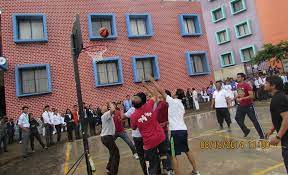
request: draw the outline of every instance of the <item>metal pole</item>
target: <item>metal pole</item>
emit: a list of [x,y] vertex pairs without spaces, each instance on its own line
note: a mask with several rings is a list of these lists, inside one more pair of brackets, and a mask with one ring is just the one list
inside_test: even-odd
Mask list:
[[78,104],[79,108],[80,122],[82,126],[83,145],[84,149],[86,163],[87,171],[87,175],[92,175],[92,171],[89,162],[89,156],[88,158],[89,150],[89,145],[87,137],[86,129],[84,123],[84,112],[81,87],[79,72],[78,63],[78,58],[80,53],[76,53],[75,44],[73,41],[76,41],[73,39],[75,39],[73,34],[71,34],[71,42],[72,52],[72,56],[74,71],[74,75],[75,79],[77,96]]

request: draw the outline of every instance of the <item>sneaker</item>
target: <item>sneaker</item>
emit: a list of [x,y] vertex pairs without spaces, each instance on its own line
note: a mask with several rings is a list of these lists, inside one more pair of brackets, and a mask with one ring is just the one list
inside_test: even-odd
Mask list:
[[22,144],[22,141],[19,141],[19,144]]
[[46,147],[45,145],[44,149],[48,149],[47,145]]
[[132,156],[137,160],[139,159],[139,157],[137,153],[136,153]]
[[219,131],[223,130],[223,126],[220,126],[218,130]]
[[167,173],[167,175],[174,175],[174,174],[173,170],[169,170]]
[[244,137],[247,137],[249,135],[250,131],[250,129],[248,129],[247,132],[244,133]]
[[200,175],[200,172],[198,171],[194,171],[193,169],[192,174],[193,175]]
[[35,153],[35,150],[32,150],[32,153]]
[[228,132],[231,132],[232,131],[230,126],[228,126]]

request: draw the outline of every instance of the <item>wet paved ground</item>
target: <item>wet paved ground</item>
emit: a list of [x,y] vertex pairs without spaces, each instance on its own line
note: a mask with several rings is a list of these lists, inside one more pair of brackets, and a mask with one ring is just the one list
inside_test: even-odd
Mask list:
[[[262,148],[257,148],[254,144],[258,143],[258,136],[248,117],[245,122],[252,129],[250,135],[244,139],[242,132],[239,128],[234,119],[235,115],[234,109],[231,116],[233,121],[232,132],[225,131],[217,131],[218,126],[216,120],[215,112],[211,112],[194,115],[188,115],[186,118],[186,123],[189,129],[189,145],[195,156],[201,175],[278,175],[282,175],[286,174],[282,160],[280,147],[272,147],[262,144]],[[4,166],[0,167],[0,175],[29,175],[27,174],[40,175],[64,175],[82,153],[82,141],[77,141],[72,143],[67,143],[58,145],[51,148],[47,151],[40,150],[31,157],[24,161],[20,159],[12,161]],[[119,169],[119,175],[142,175],[138,162],[132,158],[132,155],[127,145],[119,138],[116,142],[119,148],[121,157]],[[89,138],[90,142],[90,151],[96,167],[96,172],[93,174],[101,175],[105,175],[105,168],[108,156],[108,152],[105,147],[101,144],[99,137]],[[271,122],[268,107],[257,107],[260,121],[265,131],[271,127]],[[180,165],[182,169],[182,174],[185,175],[191,174],[192,168],[183,154],[180,159]],[[207,149],[203,143],[213,143],[210,141],[216,141],[219,143],[233,143],[234,148],[227,145],[223,148],[212,146]],[[79,168],[74,173],[78,175],[86,175],[85,161],[81,161]]]

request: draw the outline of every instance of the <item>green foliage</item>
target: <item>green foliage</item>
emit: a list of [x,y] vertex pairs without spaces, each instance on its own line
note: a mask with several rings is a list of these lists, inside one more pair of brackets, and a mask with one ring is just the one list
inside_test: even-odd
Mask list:
[[263,50],[258,51],[254,58],[250,61],[254,64],[259,64],[263,62],[268,61],[273,58],[275,58],[281,60],[288,58],[288,41],[281,41],[281,42],[275,45],[274,45],[270,43],[264,45],[262,49]]

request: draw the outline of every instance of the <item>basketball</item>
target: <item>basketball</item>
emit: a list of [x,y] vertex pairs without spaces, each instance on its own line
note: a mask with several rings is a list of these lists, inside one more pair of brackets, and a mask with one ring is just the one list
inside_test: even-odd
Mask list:
[[103,27],[99,29],[99,33],[101,37],[106,38],[109,36],[109,30],[107,28]]

